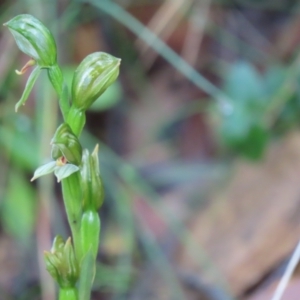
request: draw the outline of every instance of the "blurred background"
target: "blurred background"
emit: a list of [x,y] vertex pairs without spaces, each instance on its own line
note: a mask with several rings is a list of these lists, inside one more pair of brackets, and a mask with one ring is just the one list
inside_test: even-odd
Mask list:
[[[100,143],[100,166],[106,193],[105,203],[100,212],[102,222],[101,239],[92,300],[234,300],[262,300],[270,298],[300,237],[300,51],[300,3],[295,0],[114,0],[0,0],[0,20],[2,24],[19,13],[29,13],[38,18],[52,30],[58,45],[58,56],[66,81],[70,83],[76,67],[85,56],[96,51],[106,51],[122,59],[120,78],[88,111],[86,127],[81,142],[90,150]],[[29,60],[18,49],[9,31],[1,26],[0,34],[0,300],[55,300],[55,286],[45,269],[42,251],[50,249],[53,237],[58,233],[68,238],[69,234],[59,186],[51,174],[33,183],[29,181],[35,169],[41,164],[50,160],[50,140],[62,119],[58,112],[57,98],[44,72],[40,77],[26,105],[16,114],[13,107],[22,94],[28,74],[17,76],[14,70],[22,67]],[[300,299],[300,270],[295,273],[283,299]]]

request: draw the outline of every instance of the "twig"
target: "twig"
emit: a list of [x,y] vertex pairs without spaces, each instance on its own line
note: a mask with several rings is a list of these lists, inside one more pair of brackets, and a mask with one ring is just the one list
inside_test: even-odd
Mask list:
[[300,240],[289,262],[285,272],[282,277],[279,284],[276,289],[274,294],[271,300],[279,300],[281,299],[289,281],[294,271],[297,266],[300,259]]

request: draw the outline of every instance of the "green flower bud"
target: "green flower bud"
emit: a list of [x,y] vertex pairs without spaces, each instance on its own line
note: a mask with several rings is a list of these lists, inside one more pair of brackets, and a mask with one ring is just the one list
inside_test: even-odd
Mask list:
[[76,259],[73,247],[71,243],[71,237],[65,243],[61,236],[56,236],[54,240],[52,248],[50,252],[45,251],[44,256],[45,262],[46,264],[46,268],[50,274],[58,283],[61,288],[67,288],[74,287],[78,279],[79,275],[79,268],[78,263]]
[[60,153],[60,151],[69,163],[79,166],[81,162],[82,152],[82,148],[80,143],[77,137],[76,137],[67,123],[64,123],[58,127],[52,140],[51,143],[53,146],[52,151],[52,155],[54,159],[57,159]]
[[81,182],[83,197],[83,210],[91,209],[95,211],[99,209],[103,202],[104,197],[104,193],[102,181],[100,177],[98,157],[98,144],[95,149],[91,155],[87,149],[83,149],[82,164],[80,171],[81,173]]
[[72,85],[72,97],[74,106],[79,109],[84,111],[91,106],[92,103],[103,94],[106,89],[115,81],[119,73],[120,59],[103,52],[96,52],[87,56],[81,63],[78,67],[74,74]]
[[32,16],[27,14],[22,14],[15,17],[6,23],[4,25],[11,31],[20,50],[35,60],[38,65],[46,68],[56,64],[57,58],[57,54],[56,45],[52,34],[39,20]]
[[52,147],[51,152],[51,156],[53,160],[57,160],[60,159],[63,155],[62,153],[57,145],[53,144]]

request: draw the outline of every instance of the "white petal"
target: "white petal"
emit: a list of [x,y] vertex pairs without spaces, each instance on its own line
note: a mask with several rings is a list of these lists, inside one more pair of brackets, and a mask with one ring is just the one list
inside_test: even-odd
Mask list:
[[31,180],[32,181],[40,177],[48,174],[54,171],[54,170],[56,166],[56,162],[54,161],[52,161],[46,164],[41,166],[35,170],[33,177]]
[[57,177],[58,182],[59,182],[63,179],[78,171],[79,169],[79,167],[75,165],[71,164],[67,164],[63,166],[57,166],[54,171],[55,176]]

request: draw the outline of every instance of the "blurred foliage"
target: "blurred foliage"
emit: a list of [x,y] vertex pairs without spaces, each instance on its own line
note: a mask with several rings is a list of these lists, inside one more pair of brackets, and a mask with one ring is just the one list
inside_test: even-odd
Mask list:
[[31,240],[31,236],[33,232],[35,220],[36,220],[36,198],[33,187],[30,185],[28,185],[28,180],[16,169],[11,168],[8,175],[8,180],[9,184],[7,187],[6,194],[3,200],[1,210],[1,221],[2,219],[4,229],[17,240],[21,243],[28,247]]
[[[24,1],[1,1],[2,23],[20,12],[30,13],[48,22],[59,41],[59,59],[63,60],[65,80],[70,83],[75,67],[86,53],[107,47],[114,55],[122,57],[121,80],[106,91],[103,97],[95,102],[87,118],[89,131],[84,131],[83,141],[90,150],[100,140],[100,166],[107,196],[101,218],[103,225],[99,264],[94,287],[96,299],[133,299],[139,291],[139,279],[150,263],[161,276],[163,284],[172,291],[170,299],[183,299],[183,291],[172,260],[173,250],[168,244],[168,240],[188,248],[203,272],[212,273],[224,295],[230,295],[226,282],[201,245],[195,245],[182,216],[178,216],[164,206],[164,196],[170,191],[183,193],[178,196],[188,212],[182,209],[182,214],[188,214],[190,205],[193,214],[206,203],[206,195],[219,187],[219,182],[225,179],[232,160],[241,156],[256,160],[263,159],[266,149],[274,140],[299,127],[300,113],[300,91],[297,47],[286,56],[277,54],[248,40],[223,20],[209,19],[203,31],[205,39],[195,62],[188,64],[182,52],[184,40],[181,34],[175,32],[173,40],[153,39],[153,33],[144,26],[162,4],[162,1],[57,1],[28,0]],[[12,236],[25,261],[18,266],[19,275],[30,269],[24,282],[10,270],[4,269],[11,281],[19,279],[10,285],[0,284],[0,294],[3,289],[7,295],[4,299],[39,299],[39,277],[37,267],[30,268],[29,264],[38,265],[36,257],[36,244],[43,243],[35,234],[39,226],[36,219],[44,217],[39,207],[44,199],[51,200],[47,208],[53,221],[45,233],[67,232],[60,208],[61,197],[50,176],[41,184],[31,184],[29,180],[34,169],[43,161],[49,160],[52,129],[60,122],[56,120],[57,108],[54,104],[56,100],[43,78],[37,82],[35,91],[18,114],[14,114],[14,105],[20,96],[25,81],[15,76],[14,70],[24,63],[25,58],[13,50],[5,31],[1,28],[0,89],[0,208],[2,235]],[[287,11],[298,8],[298,1],[214,1],[212,5],[234,20],[234,12],[249,10],[249,14],[265,14],[265,19],[269,18],[268,9],[275,8],[281,13],[280,22],[289,22],[294,16]],[[150,44],[163,59],[159,58],[147,69],[147,57],[143,59],[136,42],[136,36]],[[213,150],[203,153],[197,148],[189,155],[186,149],[198,140],[204,143],[212,139]],[[159,93],[161,87],[153,83],[162,70],[169,68],[173,69],[159,81],[170,89],[164,98]],[[250,28],[253,40],[271,39],[272,34],[262,37],[264,28]],[[176,30],[189,25],[193,10],[192,6]],[[165,99],[182,95],[181,99],[168,102]],[[164,158],[159,161],[154,157],[157,153]],[[71,61],[67,61],[65,52],[70,53]],[[243,22],[236,27],[248,28]]]

